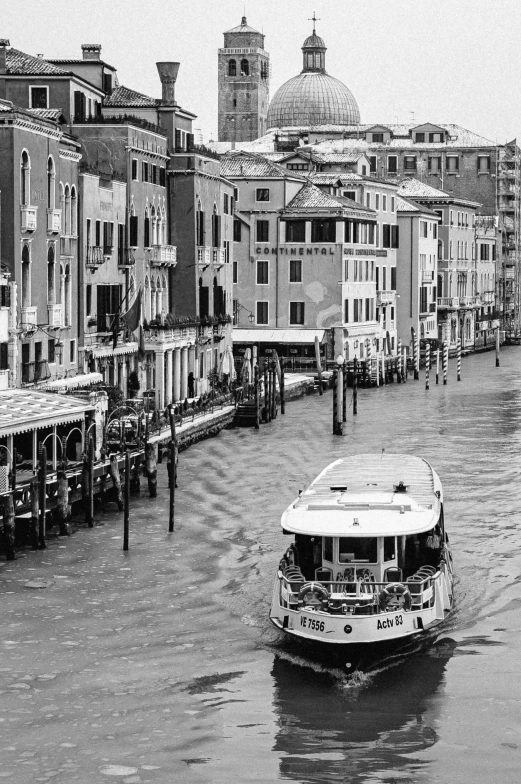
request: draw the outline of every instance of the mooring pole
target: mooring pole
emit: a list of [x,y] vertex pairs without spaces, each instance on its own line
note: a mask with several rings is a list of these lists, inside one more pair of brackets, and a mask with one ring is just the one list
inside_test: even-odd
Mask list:
[[170,448],[170,453],[171,475],[169,485],[169,533],[174,532],[175,504],[175,489],[177,485],[177,470],[178,450],[176,428],[175,423],[175,419],[173,411],[173,407],[170,403],[169,410],[171,435]]
[[439,346],[436,350],[436,384],[439,384],[439,377],[440,357],[440,353]]
[[358,390],[357,367],[357,360],[356,355],[353,360],[353,415],[357,415],[357,395]]
[[281,411],[281,415],[285,415],[285,372],[284,368],[285,364],[285,360],[284,357],[281,357],[280,362],[280,393]]
[[347,362],[344,362],[342,369],[342,422],[347,422],[347,403],[348,375],[348,371]]
[[461,338],[458,338],[457,343],[457,381],[461,381],[461,361],[462,343]]
[[129,547],[129,519],[130,497],[130,454],[128,449],[125,450],[125,468],[124,491],[124,526],[123,549],[124,551],[128,551]]
[[448,379],[448,344],[444,342],[443,347],[443,385],[447,385]]
[[496,367],[500,367],[500,332],[499,325],[496,329],[496,363]]
[[254,391],[255,413],[255,428],[256,430],[260,429],[259,410],[260,395],[259,394],[259,386],[260,382],[259,377],[259,368],[257,364],[254,369]]
[[41,447],[40,460],[40,468],[39,475],[40,485],[39,489],[40,493],[39,512],[39,530],[38,535],[39,545],[39,549],[45,549],[46,547],[45,541],[46,527],[46,495],[47,473],[47,453],[45,445]]
[[338,414],[338,369],[334,369],[333,374],[333,434],[338,436],[338,426],[337,422]]
[[322,384],[322,372],[320,354],[320,345],[318,336],[315,336],[315,349],[316,365],[319,387],[319,394],[321,397],[323,393]]
[[430,387],[430,380],[431,354],[431,350],[430,343],[426,343],[426,354],[425,377],[425,385],[427,391]]

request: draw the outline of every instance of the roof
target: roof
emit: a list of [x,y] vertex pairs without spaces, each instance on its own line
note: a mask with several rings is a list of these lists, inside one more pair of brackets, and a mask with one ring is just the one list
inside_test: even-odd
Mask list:
[[347,124],[360,122],[360,115],[358,105],[351,91],[339,80],[323,72],[309,72],[305,71],[285,82],[275,93],[269,105],[267,124],[269,128],[285,128],[297,126],[308,127],[326,123]]
[[316,151],[311,147],[303,151],[303,153],[307,152],[311,154],[311,159],[319,163],[356,163],[365,154],[353,152],[347,153],[341,152],[324,152]]
[[459,197],[457,198],[446,192],[429,185],[414,178],[407,178],[399,182],[398,194],[405,197],[411,197],[415,199],[427,200],[435,202],[439,202],[448,201],[480,208],[481,204],[473,201],[463,199]]
[[237,26],[226,31],[224,34],[233,33],[251,33],[262,34],[257,30],[255,29],[248,25],[247,26],[247,21],[246,16],[242,16],[241,24]]
[[262,156],[247,152],[242,151],[238,152],[232,152],[222,157],[220,161],[221,166],[220,171],[222,176],[230,178],[244,177],[249,178],[284,178],[293,177],[299,179],[303,178],[272,161],[268,160]]
[[424,214],[429,214],[433,216],[439,217],[438,214],[423,205],[419,204],[412,200],[404,198],[403,196],[397,195],[396,208],[397,212],[406,212],[410,213],[412,212]]
[[47,62],[54,64],[63,64],[92,65],[103,66],[110,69],[114,71],[117,69],[105,61],[100,59],[96,60],[92,59],[92,60],[80,58],[46,58]]
[[347,209],[354,210],[358,213],[363,213],[368,217],[376,217],[376,213],[372,210],[348,198],[341,196],[334,196],[325,192],[309,181],[293,198],[286,207],[285,210],[292,209]]
[[[282,515],[281,524],[284,530],[308,535],[357,537],[413,534],[429,530],[437,523],[440,510],[441,483],[430,465],[423,459],[408,455],[380,453],[351,456],[336,461],[323,470],[302,495],[291,504]],[[406,487],[405,493],[394,489],[402,482]]]
[[30,431],[37,428],[41,428],[83,420],[85,413],[92,409],[92,405],[74,397],[64,396],[27,389],[11,389],[0,392],[0,437]]
[[309,178],[314,184],[319,185],[341,185],[341,179],[339,173],[312,173]]
[[104,107],[130,107],[153,108],[157,107],[161,103],[160,99],[155,99],[123,86],[118,86],[113,91],[111,95],[104,102]]
[[65,118],[62,109],[30,109],[29,112],[34,115],[43,119],[51,120],[55,122],[61,123],[65,123]]
[[[432,150],[463,147],[495,147],[496,143],[457,124],[440,123],[435,125],[447,132],[447,139],[441,142],[413,142],[410,132],[419,127],[416,123],[412,124],[372,124],[347,124],[342,127],[330,128],[336,132],[343,131],[349,134],[356,134],[356,138],[344,138],[340,140],[326,140],[319,143],[320,147],[314,147],[325,151],[341,151],[349,147],[363,151],[370,149],[389,149],[394,147],[415,150]],[[367,142],[364,135],[376,126],[388,128],[391,132],[392,137],[389,142]]]
[[325,333],[325,329],[306,329],[290,328],[284,329],[244,328],[233,328],[233,344],[246,343],[250,344],[257,343],[305,344],[314,344],[316,336],[322,343]]
[[29,55],[13,48],[6,49],[6,74],[11,75],[26,75],[37,76],[41,75],[60,76],[71,75],[71,72],[63,69],[42,58]]
[[326,49],[326,46],[324,40],[316,34],[314,29],[312,35],[308,36],[304,42],[302,48],[303,49],[309,48],[313,49],[320,48]]

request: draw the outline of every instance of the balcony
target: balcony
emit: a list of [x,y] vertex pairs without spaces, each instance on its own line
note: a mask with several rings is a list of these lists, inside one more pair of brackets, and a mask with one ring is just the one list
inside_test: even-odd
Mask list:
[[22,366],[22,383],[36,383],[50,378],[50,374],[48,362],[47,360],[37,360],[39,361],[24,363]]
[[54,233],[60,233],[61,229],[61,210],[53,209],[47,209],[47,232],[51,234]]
[[22,325],[22,329],[26,331],[37,327],[37,306],[29,306],[27,307],[22,307],[21,314]]
[[63,257],[72,257],[75,255],[77,238],[74,236],[62,236],[60,239],[60,255]]
[[97,317],[97,333],[111,333],[113,326],[113,322],[116,314],[99,314],[98,312]]
[[111,245],[104,245],[103,248],[103,252],[104,260],[108,260],[112,257],[114,249],[115,248]]
[[487,292],[482,292],[481,296],[481,300],[483,304],[493,304],[495,300],[495,292],[493,291],[485,291]]
[[211,259],[211,247],[199,246],[197,249],[197,259],[198,265],[209,266]]
[[62,317],[62,304],[54,304],[52,305],[48,305],[48,323],[50,327],[59,327],[63,324]]
[[434,271],[430,270],[421,270],[421,279],[422,283],[432,283],[432,282],[434,278]]
[[395,301],[396,292],[393,290],[383,290],[381,291],[377,291],[377,305],[380,306],[386,304],[391,303]]
[[31,231],[35,231],[37,227],[37,207],[25,206],[21,206],[21,231],[24,232]]
[[462,296],[460,297],[459,298],[459,303],[461,307],[468,307],[472,305],[473,303],[473,297],[466,296]]
[[129,267],[133,267],[135,264],[135,249],[131,248],[118,247],[118,267],[122,268]]
[[86,263],[88,266],[92,266],[96,267],[104,263],[105,260],[103,252],[103,248],[100,246],[88,246],[86,254]]
[[164,266],[175,267],[177,263],[177,250],[176,246],[166,245],[153,245],[148,252],[149,263],[153,266]]
[[214,265],[218,265],[223,266],[226,260],[225,251],[226,250],[218,248],[212,248],[212,260]]
[[437,301],[438,309],[455,310],[459,309],[460,301],[460,297],[438,297]]

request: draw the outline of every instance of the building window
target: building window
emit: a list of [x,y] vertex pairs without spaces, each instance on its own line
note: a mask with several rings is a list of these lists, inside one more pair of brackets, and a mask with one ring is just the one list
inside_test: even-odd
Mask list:
[[343,196],[350,199],[354,201],[356,201],[357,195],[358,194],[354,191],[344,191],[343,194]]
[[235,285],[238,281],[238,264],[235,260],[232,264],[232,281]]
[[256,201],[259,202],[268,202],[270,201],[270,197],[269,190],[268,188],[257,188],[256,191]]
[[379,211],[380,207],[380,194],[376,193],[375,196],[375,210],[378,211]]
[[387,212],[387,197],[384,193],[382,196],[382,210],[383,212]]
[[425,141],[425,133],[423,132],[417,132],[415,135],[415,142],[418,143],[424,143]]
[[227,193],[226,192],[223,196],[223,213],[225,214],[229,214],[229,197]]
[[289,302],[289,321],[290,325],[303,325],[305,322],[305,311],[304,302]]
[[398,165],[398,157],[393,155],[394,156],[388,156],[387,161],[387,170],[389,174],[395,174],[397,173]]
[[314,219],[311,221],[312,227],[311,238],[311,242],[335,243],[336,239],[336,221],[332,219]]
[[440,143],[443,141],[441,133],[437,132],[438,133],[429,133],[429,143]]
[[257,301],[256,304],[256,325],[269,325],[269,303],[265,301]]
[[477,163],[478,173],[484,174],[488,174],[490,171],[490,156],[486,155],[487,156],[478,156]]
[[48,109],[48,86],[32,86],[29,88],[30,92],[30,108],[35,109]]
[[424,238],[428,238],[428,226],[427,221],[420,221],[420,236]]
[[233,238],[234,242],[241,242],[242,225],[240,220],[236,219],[235,218],[233,225]]
[[367,208],[371,208],[371,195],[370,193],[366,193],[366,206]]
[[241,76],[249,76],[250,72],[249,61],[245,58],[241,60]]
[[285,222],[286,228],[286,242],[290,243],[291,242],[305,242],[305,220],[289,220]]
[[256,242],[269,242],[269,220],[256,220]]
[[28,153],[24,150],[21,155],[20,186],[20,198],[21,206],[29,206],[30,202],[30,161]]
[[55,209],[55,168],[53,159],[51,156],[48,158],[47,169],[47,205],[48,209]]
[[133,160],[132,158],[132,180],[137,181],[138,179],[138,160],[134,158]]
[[53,245],[49,245],[47,261],[47,300],[49,305],[53,305],[55,302],[55,254]]
[[48,341],[48,362],[51,363],[55,363],[55,339],[50,338]]
[[309,164],[305,163],[289,163],[291,164],[287,164],[287,169],[290,170],[308,171],[309,169]]
[[391,196],[391,213],[394,213],[395,211],[395,197],[393,196]]
[[144,182],[148,182],[148,168],[149,170],[148,162],[143,161],[142,164],[142,181]]
[[428,161],[428,170],[433,173],[439,172],[441,168],[441,158],[438,156],[429,156]]
[[302,283],[302,259],[290,259],[289,276],[289,283]]
[[370,172],[374,175],[377,171],[377,156],[369,156],[370,168]]
[[417,165],[417,161],[416,156],[404,156],[404,170],[407,171],[416,171]]
[[235,58],[228,61],[228,76],[235,77],[237,74],[237,66]]
[[269,262],[265,260],[257,260],[256,281],[256,285],[269,285]]
[[76,358],[76,341],[77,340],[73,339],[70,342],[70,354],[69,359],[70,357],[70,363],[74,363]]
[[384,141],[384,134],[380,132],[378,133],[372,133],[372,141],[375,143],[383,143]]
[[447,156],[446,161],[446,168],[447,172],[451,173],[455,173],[459,171],[459,156]]

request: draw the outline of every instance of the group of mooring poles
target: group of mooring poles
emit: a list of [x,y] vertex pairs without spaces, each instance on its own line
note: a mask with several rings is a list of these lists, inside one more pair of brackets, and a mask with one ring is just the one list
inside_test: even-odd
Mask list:
[[253,369],[254,377],[253,386],[255,409],[255,429],[259,429],[261,422],[266,423],[270,422],[277,417],[277,384],[278,386],[281,416],[285,414],[285,377],[284,358],[279,359],[276,351],[273,351],[273,358],[264,362],[261,368],[257,363]]

